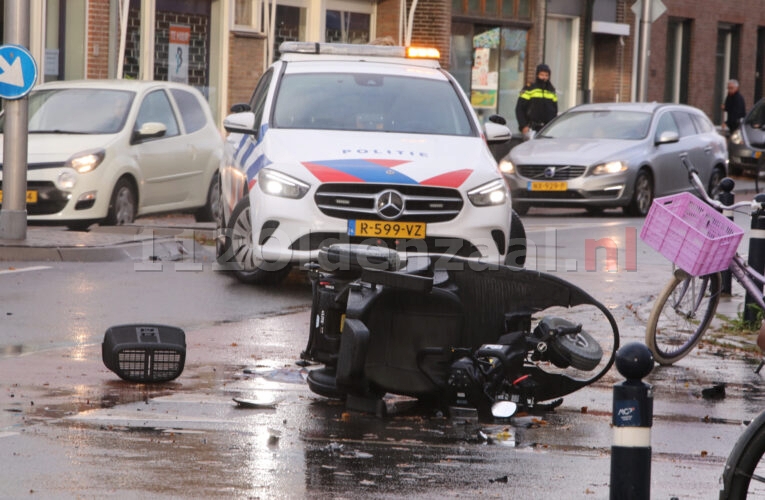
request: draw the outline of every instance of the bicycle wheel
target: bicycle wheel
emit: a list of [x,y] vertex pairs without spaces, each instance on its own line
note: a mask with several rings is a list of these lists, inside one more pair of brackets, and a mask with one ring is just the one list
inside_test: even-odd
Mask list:
[[645,337],[647,345],[658,363],[662,365],[669,365],[681,359],[691,351],[699,341],[711,322],[719,302],[721,277],[719,273],[696,277],[691,276],[681,270],[677,270],[672,280],[665,286],[654,305],[648,320]]
[[723,489],[719,498],[723,500],[733,500],[746,499],[749,495],[753,498],[761,498],[765,493],[765,462],[762,462],[762,458],[765,453],[765,413],[761,413],[745,430],[739,438],[726,462],[723,474]]

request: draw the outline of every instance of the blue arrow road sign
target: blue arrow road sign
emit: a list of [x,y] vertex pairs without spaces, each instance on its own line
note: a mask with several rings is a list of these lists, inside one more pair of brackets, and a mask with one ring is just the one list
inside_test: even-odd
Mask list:
[[31,54],[26,48],[16,45],[2,45],[0,48],[0,98],[11,100],[16,99],[20,99],[29,93],[37,80],[38,71],[37,66]]

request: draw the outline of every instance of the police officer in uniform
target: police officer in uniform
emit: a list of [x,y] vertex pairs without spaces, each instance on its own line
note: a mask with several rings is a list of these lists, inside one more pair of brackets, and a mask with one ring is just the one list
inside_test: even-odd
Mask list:
[[530,130],[538,131],[558,114],[556,90],[550,81],[550,67],[545,64],[539,64],[536,69],[536,80],[523,88],[517,102],[515,111],[520,131],[526,136]]

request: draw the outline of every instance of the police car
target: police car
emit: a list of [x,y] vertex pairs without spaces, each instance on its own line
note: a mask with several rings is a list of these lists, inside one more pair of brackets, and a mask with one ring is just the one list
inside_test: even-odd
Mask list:
[[389,46],[286,42],[280,45],[281,56],[261,77],[248,104],[235,105],[224,123],[234,160],[220,170],[221,203],[218,217],[217,258],[222,269],[232,271],[240,281],[259,284],[280,282],[294,265],[316,260],[320,248],[339,242],[362,243],[398,249],[406,254],[443,253],[521,266],[525,249],[525,236],[520,219],[512,211],[508,188],[486,143],[508,141],[512,136],[501,117],[493,117],[482,126],[457,82],[439,66],[437,50]]

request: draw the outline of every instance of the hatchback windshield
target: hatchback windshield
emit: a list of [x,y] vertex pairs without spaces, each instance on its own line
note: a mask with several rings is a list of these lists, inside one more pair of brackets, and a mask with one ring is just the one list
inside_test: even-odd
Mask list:
[[614,139],[629,140],[640,140],[647,136],[652,116],[650,113],[635,111],[593,110],[591,111],[574,111],[563,114],[540,133],[537,137],[550,138]]
[[475,135],[468,115],[454,88],[446,81],[432,79],[373,74],[324,74],[308,73],[285,75],[278,91],[272,123],[273,127],[282,128],[336,130],[352,130],[469,136]]
[[30,133],[116,134],[124,127],[131,104],[135,96],[135,92],[97,89],[53,89],[31,92],[29,99],[29,120],[28,129]]

